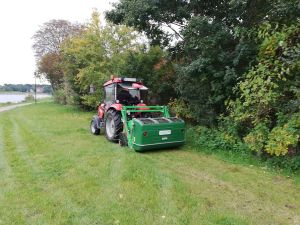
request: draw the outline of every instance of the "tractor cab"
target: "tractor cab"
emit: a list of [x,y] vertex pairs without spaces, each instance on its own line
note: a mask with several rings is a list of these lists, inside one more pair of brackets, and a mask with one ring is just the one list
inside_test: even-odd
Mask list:
[[147,102],[147,98],[148,88],[146,87],[139,81],[135,78],[113,78],[113,79],[109,81],[104,84],[104,102],[106,106],[109,106],[113,104],[130,105],[137,105],[141,103]]

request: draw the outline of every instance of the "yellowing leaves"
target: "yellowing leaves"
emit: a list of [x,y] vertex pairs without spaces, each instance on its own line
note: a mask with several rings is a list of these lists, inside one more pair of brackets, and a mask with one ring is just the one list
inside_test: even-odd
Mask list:
[[287,125],[282,127],[277,127],[272,130],[269,136],[268,144],[266,146],[266,150],[269,154],[278,156],[282,155],[286,155],[288,153],[289,147],[292,147],[296,145],[298,141],[299,137],[299,135],[294,134],[296,133],[291,132],[287,129]]

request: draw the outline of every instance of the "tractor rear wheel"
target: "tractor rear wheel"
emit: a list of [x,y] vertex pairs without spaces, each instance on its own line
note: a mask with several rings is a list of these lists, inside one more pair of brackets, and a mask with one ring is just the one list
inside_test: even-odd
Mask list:
[[110,141],[112,142],[116,142],[119,140],[119,136],[123,129],[123,124],[121,118],[121,113],[115,110],[114,110],[111,109],[106,112],[104,125],[106,138]]

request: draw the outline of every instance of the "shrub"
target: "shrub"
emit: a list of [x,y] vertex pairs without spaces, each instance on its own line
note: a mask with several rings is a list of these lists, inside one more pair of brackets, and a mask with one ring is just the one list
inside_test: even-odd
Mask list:
[[244,139],[245,142],[251,150],[256,152],[260,153],[263,151],[268,138],[269,130],[267,126],[263,123],[259,123]]
[[81,97],[82,102],[85,107],[85,108],[90,109],[94,109],[97,105],[98,102],[99,104],[99,97],[96,93],[92,93],[94,94],[85,95]]
[[172,99],[168,104],[172,113],[173,113],[177,116],[188,120],[193,120],[195,119],[192,114],[190,108],[188,104],[181,99]]
[[[265,151],[259,151],[259,157],[253,155],[250,150],[250,146],[254,147],[258,140],[256,139],[252,142],[253,146],[243,142],[242,140],[235,136],[225,131],[199,126],[197,127],[191,127],[187,129],[187,144],[191,146],[198,151],[204,152],[210,154],[212,153],[220,155],[224,159],[232,161],[245,162],[250,164],[263,163],[272,167],[283,169],[290,172],[296,172],[300,171],[300,157],[299,152],[296,152],[296,155],[280,155],[280,156],[265,154],[261,154]],[[265,146],[268,142],[267,138],[268,138],[266,127],[262,124],[258,127],[256,127],[256,134],[261,134],[266,141],[260,144]],[[256,149],[251,149],[256,152]]]
[[244,151],[246,147],[241,141],[241,140],[233,135],[227,132],[209,128],[202,126],[197,126],[199,127],[189,128],[187,134],[189,143],[205,152],[211,152],[222,151],[233,152]]
[[273,129],[270,133],[270,134],[268,138],[269,139],[265,149],[269,154],[278,156],[282,155],[286,155],[289,151],[291,151],[291,155],[296,154],[296,150],[292,154],[292,149],[296,149],[296,148],[299,142],[300,132],[299,127],[300,129],[300,113],[295,113],[292,117],[287,123],[282,126],[278,126],[274,128]]
[[298,142],[299,135],[297,135],[287,127],[289,126],[286,125],[282,127],[275,127],[271,132],[269,136],[268,144],[267,144],[265,149],[269,154],[278,156],[287,154],[290,147],[295,147]]
[[299,155],[291,157],[291,156],[286,155],[284,156],[276,156],[264,158],[265,162],[270,165],[270,166],[279,168],[284,169],[290,172],[296,172],[300,171],[300,157]]
[[53,95],[54,97],[54,101],[60,104],[66,105],[65,104],[67,103],[66,99],[66,95],[64,90],[63,89],[59,89],[55,91]]

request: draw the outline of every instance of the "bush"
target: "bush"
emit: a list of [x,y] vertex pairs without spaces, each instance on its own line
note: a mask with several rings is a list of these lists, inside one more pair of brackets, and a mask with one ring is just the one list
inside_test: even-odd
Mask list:
[[181,99],[171,99],[171,100],[168,105],[169,105],[170,109],[171,112],[177,116],[183,118],[187,120],[195,120],[195,119],[192,114],[190,108],[188,104],[186,103]]
[[67,100],[65,92],[63,89],[59,89],[55,91],[53,95],[54,97],[54,101],[60,104],[66,105],[67,101],[66,102],[66,98]]
[[287,156],[280,156],[266,157],[263,159],[262,160],[266,162],[269,165],[273,167],[284,169],[290,172],[291,172],[295,173],[300,171],[300,155],[295,156],[291,156],[285,155]]
[[266,152],[270,153],[269,154],[278,156],[283,155],[290,153],[290,155],[294,155],[297,154],[297,145],[299,144],[300,130],[300,113],[295,113],[292,117],[287,123],[282,126],[278,126],[274,128],[273,129],[270,133],[268,142],[265,148]]
[[187,132],[188,140],[189,143],[198,149],[201,149],[202,151],[209,152],[223,151],[230,152],[248,151],[247,147],[238,138],[227,132],[209,128],[203,126],[199,126],[197,127],[189,128]]
[[84,94],[81,98],[84,108],[89,109],[95,109],[95,108],[99,102],[99,97],[96,93],[92,93],[94,94],[85,95]]
[[265,145],[267,141],[269,132],[269,128],[263,123],[259,123],[244,139],[245,142],[251,150],[259,153],[259,154],[263,152]]
[[[254,164],[259,163],[263,163],[271,166],[272,167],[283,169],[290,172],[296,172],[300,171],[300,157],[299,152],[295,151],[294,155],[286,154],[288,155],[273,156],[261,150],[261,147],[266,145],[268,142],[268,133],[269,133],[264,124],[261,124],[254,129],[256,130],[252,132],[248,138],[248,143],[243,142],[240,138],[222,128],[221,130],[209,128],[201,126],[195,127],[191,127],[187,129],[187,144],[193,147],[198,151],[204,152],[210,154],[220,154],[222,158],[232,161],[244,162]],[[251,153],[252,151],[259,152],[258,157]],[[292,124],[296,124],[292,118]],[[255,147],[257,143],[259,147]],[[250,142],[250,136],[252,137]]]
[[271,132],[269,136],[268,144],[266,146],[266,150],[269,154],[278,156],[282,155],[286,155],[288,152],[290,147],[295,147],[298,142],[299,136],[294,133],[286,124],[285,126],[281,127],[275,127]]

